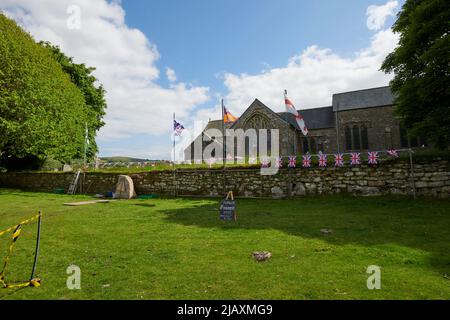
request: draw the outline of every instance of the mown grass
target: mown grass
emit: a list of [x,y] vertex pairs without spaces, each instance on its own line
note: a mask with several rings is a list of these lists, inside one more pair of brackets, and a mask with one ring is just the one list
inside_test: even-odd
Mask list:
[[[43,280],[40,288],[0,289],[0,299],[450,299],[450,200],[423,199],[413,200],[401,197],[355,198],[351,197],[320,197],[289,200],[238,200],[238,222],[223,222],[218,219],[218,200],[182,198],[120,201],[76,207],[63,206],[64,202],[88,199],[88,196],[72,196],[24,192],[0,189],[0,231],[40,210],[44,211],[38,276]],[[35,224],[23,228],[25,232],[17,242],[7,279],[18,280],[29,277],[33,259]],[[81,290],[68,290],[66,268],[73,263],[81,268]],[[366,268],[371,265],[381,266],[381,290],[368,290]],[[274,254],[268,262],[258,263],[251,256],[251,251],[268,250]],[[3,258],[8,238],[4,236],[0,238],[0,257]],[[331,228],[333,233],[325,236],[319,231],[323,228]]]

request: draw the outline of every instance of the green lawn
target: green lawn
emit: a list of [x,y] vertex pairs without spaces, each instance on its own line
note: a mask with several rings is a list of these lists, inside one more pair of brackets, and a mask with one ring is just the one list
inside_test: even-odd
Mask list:
[[[0,299],[450,299],[450,201],[433,199],[413,199],[398,197],[353,198],[347,197],[319,197],[290,200],[238,200],[238,222],[223,222],[218,219],[218,200],[204,199],[160,199],[120,201],[76,207],[62,206],[67,201],[90,199],[86,196],[69,196],[0,189],[0,231],[43,209],[41,253],[37,275],[43,279],[40,288],[0,289]],[[31,271],[36,224],[25,227],[12,257],[8,280],[26,279]],[[81,290],[68,290],[66,268],[73,263],[81,268]],[[381,266],[381,290],[368,290],[366,268],[370,265]],[[268,262],[258,263],[251,256],[251,251],[268,250],[274,254]],[[0,241],[0,259],[4,257],[9,237],[1,236]],[[333,234],[321,235],[321,228],[332,228]]]

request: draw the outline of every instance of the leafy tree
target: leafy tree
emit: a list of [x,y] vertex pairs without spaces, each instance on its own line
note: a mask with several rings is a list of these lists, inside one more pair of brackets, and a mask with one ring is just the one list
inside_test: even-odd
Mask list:
[[61,51],[59,47],[51,45],[49,42],[39,42],[43,47],[51,51],[55,59],[61,66],[64,71],[70,75],[71,80],[82,92],[89,112],[88,119],[88,138],[89,136],[88,158],[92,158],[97,153],[98,149],[95,139],[97,131],[105,124],[102,119],[105,114],[106,104],[105,95],[105,91],[102,85],[97,85],[97,79],[91,74],[96,68],[86,66],[85,64],[78,64],[74,63],[72,58],[67,56]]
[[450,134],[450,0],[406,0],[396,22],[393,27],[393,31],[400,34],[400,41],[398,47],[386,57],[381,69],[388,73],[394,72],[395,76],[391,83],[392,89],[396,96],[397,113],[401,116],[405,126],[412,134],[424,134],[437,147],[444,148],[449,146]]
[[89,119],[90,112],[86,105],[83,94],[71,80],[69,76],[55,60],[50,52],[35,42],[32,37],[17,26],[15,22],[0,13],[0,159],[9,166],[19,163],[25,159],[31,160],[36,163],[48,157],[63,161],[82,156],[80,152],[84,143],[85,124]]

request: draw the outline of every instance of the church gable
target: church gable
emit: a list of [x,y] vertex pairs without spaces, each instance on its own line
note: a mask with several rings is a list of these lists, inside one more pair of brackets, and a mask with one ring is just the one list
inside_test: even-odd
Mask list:
[[250,129],[285,129],[287,124],[278,114],[274,112],[257,99],[255,100],[240,117],[237,122],[235,122],[231,128],[234,129],[241,129],[245,130]]

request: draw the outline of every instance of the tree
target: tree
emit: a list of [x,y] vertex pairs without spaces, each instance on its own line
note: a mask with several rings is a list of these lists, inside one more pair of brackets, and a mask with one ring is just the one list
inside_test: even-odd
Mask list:
[[85,122],[89,121],[89,112],[82,92],[72,83],[70,78],[55,60],[50,52],[35,42],[32,37],[17,26],[15,22],[0,13],[0,159],[8,168],[19,163],[24,165],[30,161],[35,165],[47,157],[63,161],[82,156],[80,152],[84,143]]
[[40,45],[51,51],[54,58],[60,64],[62,68],[70,77],[72,82],[80,89],[84,96],[85,102],[88,108],[89,113],[88,118],[88,129],[89,145],[87,154],[88,159],[92,159],[98,151],[98,148],[95,139],[97,131],[105,124],[102,119],[105,114],[105,110],[107,106],[105,98],[105,91],[102,85],[97,85],[98,81],[92,74],[95,68],[86,66],[85,64],[77,64],[73,62],[73,58],[67,56],[61,51],[59,47],[51,45],[49,42],[40,42]]
[[417,135],[421,134],[426,136],[436,147],[445,148],[449,146],[450,134],[450,0],[406,0],[393,27],[393,31],[400,34],[400,39],[398,47],[388,55],[382,65],[381,70],[387,73],[393,72],[395,76],[391,83],[392,90],[396,96],[395,100],[397,113],[401,116],[403,123],[410,133]]

